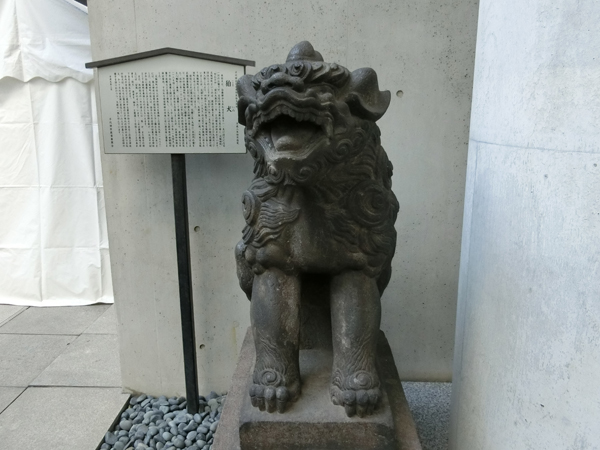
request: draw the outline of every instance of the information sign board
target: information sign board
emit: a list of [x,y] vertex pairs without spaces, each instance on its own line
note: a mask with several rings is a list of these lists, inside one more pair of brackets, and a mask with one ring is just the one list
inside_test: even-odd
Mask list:
[[245,66],[230,63],[196,58],[173,54],[163,54],[146,58],[127,61],[100,67],[97,72],[103,145],[105,153],[245,153],[243,127],[238,124],[236,82],[245,72]]
[[188,208],[187,204],[186,153],[245,153],[243,127],[238,126],[236,82],[245,72],[245,66],[255,64],[251,61],[170,48],[164,48],[85,64],[87,68],[97,68],[97,85],[99,94],[100,128],[105,153],[170,153],[171,157],[173,195],[184,365],[188,413],[195,415],[199,410],[198,382],[191,269]]

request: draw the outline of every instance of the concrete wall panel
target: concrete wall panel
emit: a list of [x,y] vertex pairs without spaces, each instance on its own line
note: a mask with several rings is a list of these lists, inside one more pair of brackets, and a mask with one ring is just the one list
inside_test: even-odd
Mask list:
[[[352,70],[369,65],[378,71],[381,88],[392,90],[392,104],[380,124],[384,146],[396,168],[393,183],[402,208],[397,223],[399,237],[392,281],[384,295],[384,330],[389,338],[403,379],[448,380],[451,375],[459,253],[477,5],[473,0],[406,2],[389,1],[365,2],[356,1],[254,2],[243,0],[192,2],[123,0],[117,9],[111,2],[91,2],[89,7],[95,60],[167,46],[256,60],[257,68],[250,68],[250,73],[275,62],[283,62],[292,45],[308,38],[328,61],[337,61]],[[237,285],[232,249],[241,236],[242,222],[240,196],[252,177],[250,155],[189,156],[188,174],[191,230],[194,262],[194,289],[198,342],[201,389],[226,389],[237,357],[241,334],[249,322],[248,303]],[[118,177],[132,177],[124,171],[112,173],[105,168],[105,183],[115,185],[106,198],[112,204],[109,222],[113,265],[120,266],[134,262],[120,257],[125,245],[139,245],[142,241],[125,244],[125,230],[119,229],[124,213],[119,190],[127,184]],[[153,272],[154,282],[175,283],[175,272],[166,266],[171,263],[172,216],[166,203],[163,215],[155,219],[153,236],[163,240],[165,274]],[[122,321],[144,306],[145,298],[131,299],[137,289],[123,277],[115,282],[116,302],[131,304],[120,308]],[[146,328],[135,337],[122,329],[123,343],[142,345],[155,335]],[[124,361],[124,375],[147,372],[149,362]],[[176,306],[176,299],[164,297],[156,301],[156,315]],[[163,331],[174,344],[180,331],[168,323]],[[157,177],[163,179],[169,164],[156,163]],[[145,250],[144,257],[160,257],[157,250]],[[153,188],[149,187],[134,194],[147,197]],[[168,389],[181,389],[179,380]],[[158,347],[152,356],[161,359]],[[148,214],[138,210],[139,220]],[[172,353],[182,351],[174,345]],[[171,187],[164,186],[167,197]]]

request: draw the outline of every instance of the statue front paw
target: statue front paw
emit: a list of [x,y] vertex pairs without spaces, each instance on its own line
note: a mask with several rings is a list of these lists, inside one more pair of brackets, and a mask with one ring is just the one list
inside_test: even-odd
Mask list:
[[276,370],[271,369],[267,369],[255,374],[254,381],[249,390],[252,405],[258,408],[262,411],[266,411],[270,413],[277,411],[280,413],[284,413],[290,402],[296,401],[300,393],[300,385],[299,381],[294,381],[287,383],[284,376]]
[[334,376],[330,389],[331,399],[334,405],[343,406],[348,417],[356,415],[362,417],[373,414],[378,404],[381,394],[378,377],[375,371],[360,370],[344,378],[338,370]]

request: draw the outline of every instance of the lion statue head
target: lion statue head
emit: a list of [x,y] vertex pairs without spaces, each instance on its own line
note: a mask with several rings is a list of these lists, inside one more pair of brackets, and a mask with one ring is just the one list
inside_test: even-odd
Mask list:
[[257,204],[272,195],[283,186],[295,186],[309,192],[315,208],[326,217],[332,238],[343,243],[349,252],[365,253],[369,272],[378,277],[381,292],[387,284],[390,274],[390,262],[394,252],[396,235],[394,224],[398,210],[398,203],[391,189],[392,165],[380,143],[380,131],[375,123],[386,111],[390,102],[390,91],[379,91],[376,72],[369,68],[361,68],[352,72],[336,63],[326,63],[309,42],[305,41],[293,46],[285,63],[272,65],[253,75],[246,75],[239,79],[237,86],[239,123],[246,127],[245,136],[246,146],[255,161],[255,180],[243,200],[247,224],[244,233],[244,246],[263,245],[256,237],[262,234],[257,219]]

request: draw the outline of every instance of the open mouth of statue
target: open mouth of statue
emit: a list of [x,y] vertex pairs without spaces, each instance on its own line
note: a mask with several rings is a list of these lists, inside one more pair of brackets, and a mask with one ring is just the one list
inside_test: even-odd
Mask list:
[[264,128],[267,133],[270,133],[271,140],[274,148],[277,152],[300,152],[304,148],[319,138],[323,136],[322,128],[314,122],[306,121],[299,121],[283,114],[271,122],[267,123]]
[[272,110],[267,114],[256,117],[260,122],[256,134],[259,139],[267,139],[269,146],[277,155],[294,158],[304,157],[318,146],[321,141],[327,138],[328,134],[327,129],[328,121],[319,115],[294,110],[285,105],[280,105]]
[[271,150],[280,156],[299,157],[311,152],[321,141],[332,135],[332,122],[328,113],[323,111],[314,99],[300,100],[301,105],[296,105],[297,101],[293,103],[286,99],[279,98],[277,101],[265,102],[259,113],[253,118],[252,134],[259,139],[269,141]]

